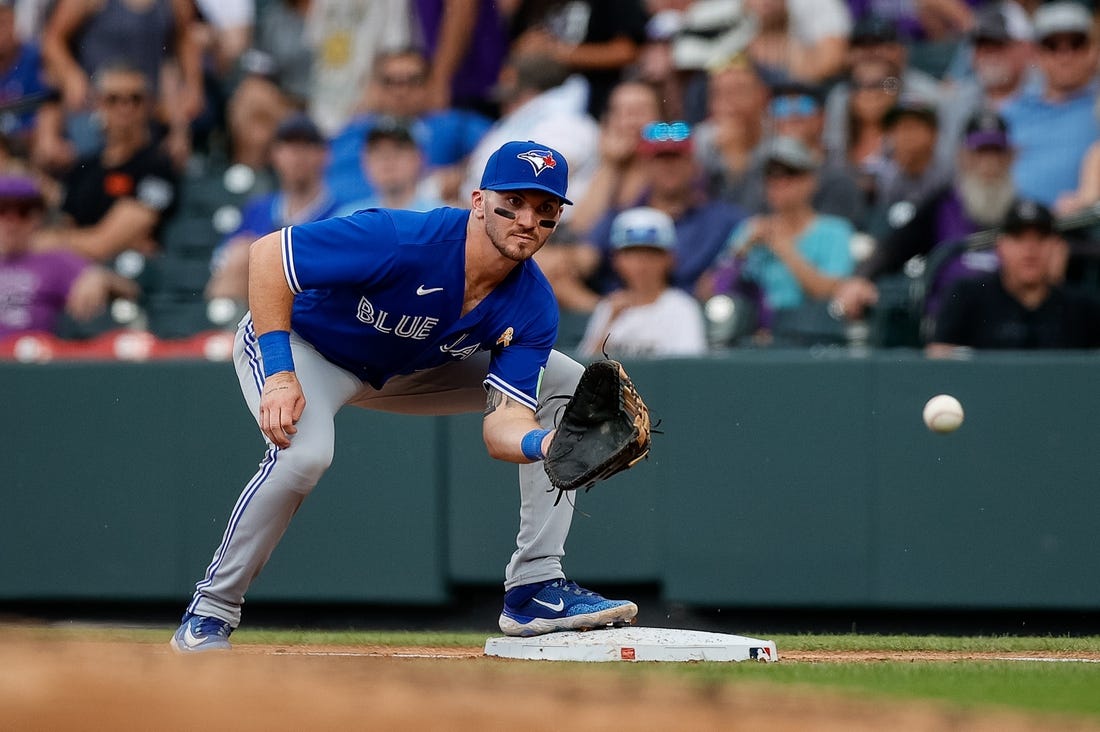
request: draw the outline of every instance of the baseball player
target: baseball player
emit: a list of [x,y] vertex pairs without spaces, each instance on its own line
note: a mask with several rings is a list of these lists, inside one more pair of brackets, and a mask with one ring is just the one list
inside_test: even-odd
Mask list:
[[488,159],[479,188],[471,193],[471,210],[442,208],[423,213],[375,208],[324,221],[287,227],[258,239],[250,248],[249,307],[236,332],[234,359],[242,391],[268,444],[261,466],[240,494],[223,537],[170,643],[179,652],[230,649],[229,636],[238,625],[244,595],[282,537],[293,515],[332,462],[335,415],[344,405],[410,414],[441,415],[483,410],[483,436],[490,457],[520,464],[521,505],[517,548],[506,568],[504,606],[498,625],[505,634],[524,636],[629,623],[638,612],[634,602],[607,599],[566,579],[560,563],[573,512],[567,501],[557,504],[541,462],[553,437],[554,410],[545,398],[573,393],[583,369],[578,363],[553,350],[559,314],[552,290],[531,257],[544,245],[558,223],[566,198],[568,165],[559,152],[534,142],[506,142]]

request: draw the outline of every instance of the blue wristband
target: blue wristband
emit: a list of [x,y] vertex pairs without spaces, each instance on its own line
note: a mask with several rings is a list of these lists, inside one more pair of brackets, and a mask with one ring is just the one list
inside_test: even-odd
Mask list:
[[546,435],[550,433],[550,430],[542,429],[535,429],[528,432],[522,439],[521,448],[523,455],[528,459],[533,461],[542,460],[545,456],[542,451],[542,442]]
[[261,351],[265,378],[282,371],[295,371],[288,331],[272,331],[259,336],[257,340]]

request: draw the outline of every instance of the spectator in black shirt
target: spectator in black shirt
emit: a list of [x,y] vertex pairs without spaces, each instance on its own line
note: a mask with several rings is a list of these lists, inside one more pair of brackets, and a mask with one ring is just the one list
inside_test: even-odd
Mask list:
[[545,54],[571,71],[584,75],[590,86],[588,112],[599,120],[605,109],[612,89],[622,78],[623,71],[636,61],[641,46],[646,40],[647,14],[642,0],[521,0],[510,20],[513,53],[518,55]]
[[946,297],[935,326],[934,335],[926,350],[931,357],[951,356],[959,346],[981,349],[1085,349],[1100,347],[1100,302],[1063,289],[1054,273],[1060,239],[1055,231],[1054,219],[1049,209],[1035,201],[1021,200],[1016,202],[1005,217],[996,245],[1001,267],[999,272],[958,282]]
[[160,227],[173,207],[176,198],[177,176],[170,160],[152,137],[150,87],[144,73],[135,67],[120,63],[104,67],[94,75],[95,104],[103,126],[104,145],[94,154],[79,160],[63,179],[65,192],[62,208],[66,221],[62,226],[40,232],[35,242],[36,249],[67,247],[92,260],[108,263],[125,250],[134,250],[147,257],[158,250],[157,238]]

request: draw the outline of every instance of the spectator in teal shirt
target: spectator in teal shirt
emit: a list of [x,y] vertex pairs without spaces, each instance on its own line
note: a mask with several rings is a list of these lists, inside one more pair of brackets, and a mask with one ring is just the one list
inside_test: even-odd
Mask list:
[[791,316],[798,311],[824,311],[840,280],[852,272],[854,265],[850,244],[854,229],[846,219],[818,213],[812,205],[818,167],[816,159],[802,143],[790,137],[777,137],[768,143],[764,171],[768,214],[751,217],[737,226],[731,235],[723,260],[714,273],[713,288],[715,292],[737,291],[755,296],[760,313],[758,337],[782,336],[783,323],[795,323]]

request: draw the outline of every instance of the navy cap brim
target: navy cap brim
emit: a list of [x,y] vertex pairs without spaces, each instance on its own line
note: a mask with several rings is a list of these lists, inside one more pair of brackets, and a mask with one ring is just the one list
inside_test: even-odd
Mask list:
[[515,183],[504,183],[495,185],[487,190],[502,191],[533,190],[540,190],[551,194],[560,199],[563,204],[573,205],[572,201],[562,195],[552,188],[533,182],[517,182]]

